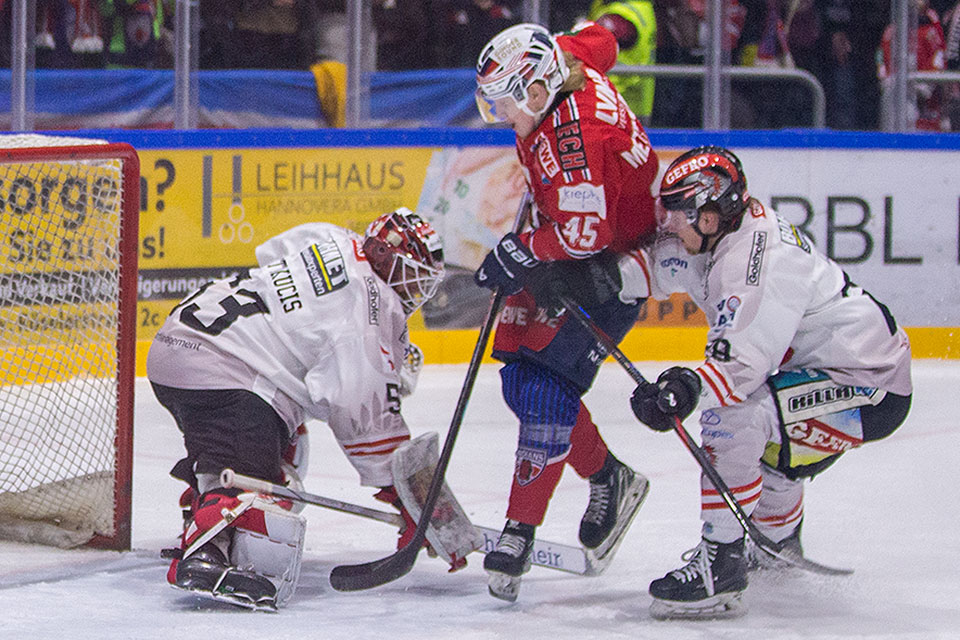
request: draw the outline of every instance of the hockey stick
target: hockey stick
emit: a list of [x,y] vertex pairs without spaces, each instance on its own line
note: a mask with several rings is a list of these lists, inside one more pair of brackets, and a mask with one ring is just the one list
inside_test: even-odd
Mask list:
[[[435,471],[413,537],[407,545],[385,558],[362,564],[337,566],[331,571],[330,580],[332,587],[339,591],[354,591],[377,587],[397,579],[409,572],[414,564],[425,539],[427,527],[441,490],[452,452],[479,369],[482,357],[505,294],[502,288],[498,288],[493,297],[468,366],[467,373]],[[532,200],[529,191],[521,198],[513,228],[515,233],[523,224],[527,208]]]
[[[289,500],[342,512],[389,524],[401,528],[405,523],[402,515],[349,503],[300,490],[235,473],[232,469],[226,469],[221,473],[220,482],[223,487],[253,491]],[[534,565],[580,575],[592,575],[591,570],[581,547],[537,540],[530,559]],[[474,524],[474,528],[484,537],[484,545],[477,550],[483,554],[493,549],[500,534],[499,530]]]
[[[697,461],[703,472],[714,486],[747,534],[761,550],[794,566],[816,573],[826,575],[851,575],[854,570],[829,567],[815,562],[771,540],[760,531],[742,508],[701,447],[694,441],[678,416],[674,416],[675,420],[675,430],[681,440]],[[612,355],[638,385],[647,383],[646,379],[621,350],[613,339],[608,336],[569,296],[559,296],[560,301],[569,312],[595,337],[602,352],[600,356]]]

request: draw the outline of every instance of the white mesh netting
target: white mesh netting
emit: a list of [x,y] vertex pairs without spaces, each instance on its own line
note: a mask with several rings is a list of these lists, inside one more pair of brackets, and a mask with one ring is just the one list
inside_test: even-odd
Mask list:
[[[0,411],[0,536],[61,546],[77,546],[97,535],[114,535],[118,362],[119,247],[122,197],[121,161],[58,157],[54,147],[46,159],[26,162],[0,158]],[[94,140],[17,135],[0,137],[0,148],[96,144]]]

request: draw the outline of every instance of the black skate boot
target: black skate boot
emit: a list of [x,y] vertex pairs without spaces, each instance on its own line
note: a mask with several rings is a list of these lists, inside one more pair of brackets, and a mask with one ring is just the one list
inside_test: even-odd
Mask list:
[[609,453],[601,470],[590,476],[590,500],[580,525],[579,537],[596,572],[602,571],[612,558],[624,534],[635,516],[649,489],[649,483],[646,477],[632,470]]
[[179,562],[177,566],[174,586],[178,588],[251,609],[270,611],[276,611],[276,588],[270,580],[256,573],[239,569],[229,565],[224,554],[215,543],[206,543],[189,556]]
[[499,538],[495,550],[487,554],[484,560],[484,569],[489,573],[488,584],[489,592],[494,597],[511,602],[516,601],[518,594],[522,575],[530,570],[535,527],[512,520],[508,520]]
[[698,547],[684,554],[684,559],[689,559],[688,564],[651,583],[648,591],[654,599],[650,609],[652,617],[659,619],[678,618],[708,618],[731,617],[742,614],[741,597],[747,586],[744,540],[723,544],[703,539]]

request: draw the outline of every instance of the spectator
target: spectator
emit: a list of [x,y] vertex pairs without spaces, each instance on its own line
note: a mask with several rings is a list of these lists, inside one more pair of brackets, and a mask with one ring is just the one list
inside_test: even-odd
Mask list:
[[[100,13],[94,5],[98,0],[36,0],[36,15],[35,66],[39,68],[76,68],[99,67],[103,65],[103,41],[100,37]],[[13,1],[0,0],[0,65],[10,68],[11,45],[10,41]]]
[[312,0],[205,0],[200,4],[201,28],[200,68],[259,69],[285,69],[308,70],[317,57],[320,17],[320,5]]
[[[657,62],[663,64],[675,64],[704,65],[706,42],[701,40],[705,32],[707,0],[659,0],[656,4],[658,26]],[[654,126],[663,127],[700,128],[702,123],[702,90],[703,80],[699,78],[662,78],[658,80],[651,121]],[[744,25],[745,11],[737,0],[725,0],[727,4],[725,11],[726,18],[724,48],[726,52],[732,51],[738,43]],[[741,108],[731,108],[732,116],[743,112]]]
[[437,53],[436,40],[435,13],[432,6],[440,3],[415,0],[377,0],[373,6],[373,17],[377,40],[377,57],[376,68],[380,70],[397,70],[437,68],[439,62]]
[[[656,60],[657,27],[654,7],[651,0],[595,0],[590,12],[590,18],[613,33],[619,46],[618,63],[630,66],[655,64]],[[643,124],[649,127],[653,106],[655,82],[655,77],[631,76],[611,76],[611,80]]]
[[101,0],[100,7],[104,25],[104,32],[108,37],[106,58],[108,67],[133,67],[150,68],[155,67],[164,20],[163,3],[159,0]]
[[[946,41],[938,14],[930,6],[928,0],[914,0],[917,11],[918,21],[916,40],[916,63],[918,71],[941,71],[945,69]],[[917,99],[915,104],[908,105],[917,130],[934,131],[949,131],[949,124],[944,115],[943,86],[926,83],[919,83],[915,86]],[[890,23],[883,33],[877,73],[883,87],[883,96],[881,106],[882,120],[884,130],[894,130],[892,95],[892,43],[895,26]]]
[[824,87],[827,103],[827,125],[836,129],[876,129],[878,122],[879,87],[874,53],[879,45],[883,29],[890,13],[888,0],[814,0],[813,15],[804,18],[819,20],[819,35],[814,44],[817,71],[811,70]]
[[496,0],[452,0],[443,13],[441,31],[440,65],[444,67],[473,67],[483,47],[497,34],[519,21],[507,5]]
[[[944,13],[943,20],[948,26],[946,38],[946,69],[953,71],[960,69],[960,3],[958,3]],[[946,114],[950,121],[950,131],[960,131],[960,84],[951,84],[945,87],[946,99]]]

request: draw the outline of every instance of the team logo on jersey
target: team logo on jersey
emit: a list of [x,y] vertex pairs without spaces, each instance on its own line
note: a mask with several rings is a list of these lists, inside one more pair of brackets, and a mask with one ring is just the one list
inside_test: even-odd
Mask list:
[[348,277],[346,271],[345,262],[337,244],[333,241],[321,244],[315,244],[300,253],[316,296],[320,296],[344,287],[348,284]]
[[781,242],[798,247],[809,254],[811,251],[811,246],[805,235],[794,225],[778,217],[777,219],[780,231]]
[[547,462],[547,456],[546,452],[522,447],[517,450],[516,456],[515,477],[519,486],[525,486],[529,484],[539,477]]
[[737,311],[741,304],[741,299],[737,296],[732,296],[721,301],[717,305],[718,315],[713,327],[728,327],[732,326],[735,319]]
[[542,171],[545,182],[553,178],[560,172],[560,166],[558,161],[545,134],[540,132],[532,148],[533,152],[536,156]]
[[765,251],[767,234],[762,231],[756,231],[753,237],[753,241],[748,261],[746,279],[746,285],[751,286],[759,286],[762,264]]
[[373,325],[379,325],[380,313],[380,291],[373,277],[366,276],[364,279],[366,286],[368,301],[368,324]]

